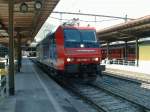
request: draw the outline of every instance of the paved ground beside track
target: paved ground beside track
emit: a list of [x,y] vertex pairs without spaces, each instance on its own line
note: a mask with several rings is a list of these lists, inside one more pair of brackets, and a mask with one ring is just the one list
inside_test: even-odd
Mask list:
[[85,106],[85,105],[76,100],[70,96],[67,92],[51,79],[44,73],[37,68],[29,59],[23,59],[23,63],[22,67],[21,72],[16,74],[15,77],[15,85],[16,87],[15,96],[11,97],[9,97],[0,101],[0,112],[86,112],[88,111]]
[[126,78],[137,81],[137,82],[141,82],[139,81],[150,83],[150,74],[139,73],[137,72],[133,72],[122,70],[114,69],[110,68],[106,68],[106,71],[105,69],[104,73],[108,73],[108,75],[117,76]]

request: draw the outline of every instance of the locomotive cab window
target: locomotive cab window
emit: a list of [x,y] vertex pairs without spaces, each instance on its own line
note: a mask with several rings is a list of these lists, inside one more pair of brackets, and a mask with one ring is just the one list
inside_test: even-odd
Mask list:
[[88,30],[80,30],[81,36],[83,42],[96,42],[96,36],[95,31],[90,30],[92,31]]
[[80,42],[81,41],[80,36],[80,34],[78,30],[74,29],[65,29],[64,32],[65,41],[74,42]]
[[94,29],[93,31],[91,30],[92,31],[88,30],[84,30],[70,29],[65,29],[64,31],[65,41],[78,42],[96,42],[96,35]]

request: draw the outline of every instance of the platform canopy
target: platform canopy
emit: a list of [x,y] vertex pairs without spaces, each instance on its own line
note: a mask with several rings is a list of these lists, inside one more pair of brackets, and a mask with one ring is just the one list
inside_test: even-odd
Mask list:
[[[17,39],[18,34],[20,34],[22,38],[22,43],[26,44],[27,42],[32,41],[35,36],[38,32],[41,27],[48,17],[55,7],[59,1],[60,0],[13,0],[15,1],[14,8],[14,35]],[[8,28],[9,22],[8,4],[8,0],[0,0],[0,43],[5,43],[7,44],[9,39],[8,38]],[[20,7],[23,3],[27,4],[28,8],[28,11],[24,13],[20,11]],[[42,7],[40,10],[36,10],[35,7],[35,3],[36,1],[40,1],[42,3]]]
[[136,39],[137,38],[143,38],[150,37],[150,15],[134,20],[128,21],[124,23],[112,26],[113,27],[110,27],[97,31],[97,36],[99,41],[103,43],[109,42],[122,41],[131,41]]

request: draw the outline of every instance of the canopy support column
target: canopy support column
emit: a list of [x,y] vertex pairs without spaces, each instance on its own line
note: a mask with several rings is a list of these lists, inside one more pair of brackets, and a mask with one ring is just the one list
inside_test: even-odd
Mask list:
[[124,54],[125,52],[124,56],[124,60],[128,60],[128,54],[127,49],[128,45],[126,40],[125,43],[125,49]]
[[107,56],[106,54],[107,63],[109,63],[109,42],[107,42]]
[[14,31],[13,24],[13,14],[14,4],[14,0],[9,0],[9,29],[8,27],[9,31],[9,93],[10,95],[14,95],[15,94],[14,79],[14,42],[13,29]]
[[17,40],[18,40],[18,44],[17,48],[18,46],[17,50],[18,54],[17,53],[18,57],[17,55],[18,61],[17,60],[18,63],[18,71],[19,73],[21,68],[22,62],[21,64],[22,59],[21,50],[21,35],[19,34]]
[[136,61],[135,65],[138,66],[139,64],[139,52],[138,41],[138,37],[136,37],[135,50],[136,50],[135,53]]

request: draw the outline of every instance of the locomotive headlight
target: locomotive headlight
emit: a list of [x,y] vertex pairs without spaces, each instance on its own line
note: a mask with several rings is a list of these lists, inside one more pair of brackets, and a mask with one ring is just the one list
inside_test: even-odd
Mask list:
[[100,59],[98,58],[94,58],[94,61],[98,61]]
[[71,62],[74,61],[74,58],[67,58],[67,60],[66,58],[67,62]]
[[67,62],[70,62],[72,60],[69,58],[67,58]]
[[84,44],[81,44],[80,47],[83,48],[84,46]]

